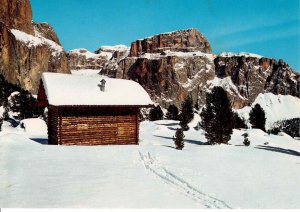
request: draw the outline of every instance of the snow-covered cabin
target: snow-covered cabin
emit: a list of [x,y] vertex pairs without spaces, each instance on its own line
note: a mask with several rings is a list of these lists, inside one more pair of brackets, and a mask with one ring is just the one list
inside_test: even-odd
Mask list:
[[139,110],[143,107],[150,107],[153,103],[148,94],[139,83],[129,80],[105,78],[98,76],[79,76],[66,74],[52,73],[43,73],[40,84],[38,95],[38,106],[48,107],[48,144],[71,145],[97,145],[120,144],[138,144],[139,130]]

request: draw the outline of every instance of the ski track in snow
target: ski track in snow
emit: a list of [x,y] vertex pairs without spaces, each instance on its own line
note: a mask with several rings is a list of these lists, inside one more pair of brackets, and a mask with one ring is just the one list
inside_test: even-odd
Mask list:
[[223,201],[202,192],[188,183],[188,182],[166,169],[163,165],[159,165],[156,160],[155,161],[149,152],[146,154],[142,154],[140,151],[139,153],[141,161],[145,167],[145,168],[149,170],[168,184],[171,185],[188,197],[199,203],[203,204],[206,208],[215,209],[230,209],[232,208]]

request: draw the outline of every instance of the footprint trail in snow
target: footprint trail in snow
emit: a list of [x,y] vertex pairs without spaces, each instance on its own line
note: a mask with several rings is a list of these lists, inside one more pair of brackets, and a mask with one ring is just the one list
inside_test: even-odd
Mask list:
[[139,152],[140,157],[141,161],[145,167],[145,168],[149,170],[164,181],[165,182],[181,192],[188,197],[199,203],[203,204],[206,208],[225,209],[229,209],[232,208],[223,201],[202,192],[196,188],[191,185],[186,181],[175,174],[166,169],[167,168],[162,165],[158,164],[156,160],[154,159],[153,158],[149,152],[146,154]]

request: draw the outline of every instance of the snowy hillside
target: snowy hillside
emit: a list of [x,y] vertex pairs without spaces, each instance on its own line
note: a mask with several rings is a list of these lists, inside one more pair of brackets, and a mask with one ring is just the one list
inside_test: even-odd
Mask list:
[[255,104],[259,104],[264,110],[266,114],[266,129],[270,129],[276,121],[289,119],[296,118],[300,118],[300,99],[289,95],[275,95],[271,93],[265,93],[263,94],[259,94],[259,95],[254,102],[251,107],[245,107],[237,111],[240,115],[240,116],[245,118],[247,121],[249,118],[249,114],[251,110],[251,109]]
[[[276,136],[266,134],[259,130],[248,130],[251,143],[250,148],[242,145],[243,139],[241,135],[244,131],[235,130],[229,145],[205,145],[206,140],[202,130],[196,131],[192,128],[186,133],[185,146],[182,151],[175,150],[172,138],[178,125],[177,121],[170,121],[142,122],[140,130],[140,146],[95,146],[91,147],[75,146],[55,146],[41,145],[44,141],[44,137],[40,138],[35,137],[40,133],[28,128],[35,128],[40,121],[25,120],[25,129],[20,127],[12,128],[8,122],[4,122],[3,130],[0,134],[0,207],[69,207],[76,208],[80,207],[115,208],[300,208],[300,193],[299,189],[300,181],[300,142],[284,134]],[[45,126],[39,128],[40,132],[45,132]],[[27,133],[35,133],[34,139]]]

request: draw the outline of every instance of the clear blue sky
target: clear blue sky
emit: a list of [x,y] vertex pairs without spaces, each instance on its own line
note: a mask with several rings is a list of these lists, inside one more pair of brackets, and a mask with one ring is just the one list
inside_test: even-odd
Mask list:
[[81,47],[93,51],[102,45],[130,44],[134,40],[160,33],[188,28],[195,28],[205,35],[211,44],[214,53],[219,53],[224,51],[237,52],[250,52],[277,59],[282,58],[296,70],[300,71],[300,45],[299,41],[300,33],[299,0],[138,0],[34,0],[30,0],[33,12],[33,21],[38,22],[48,22],[54,27],[64,48],[68,50]]

